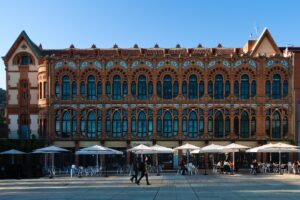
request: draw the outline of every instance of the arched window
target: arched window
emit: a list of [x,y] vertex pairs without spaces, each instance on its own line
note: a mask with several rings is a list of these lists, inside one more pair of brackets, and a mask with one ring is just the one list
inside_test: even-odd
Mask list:
[[265,93],[267,97],[270,97],[271,95],[271,85],[269,80],[267,80],[265,84]]
[[124,81],[123,84],[123,96],[127,96],[128,92],[128,86],[126,81]]
[[245,75],[242,75],[241,80],[241,99],[249,99],[249,76],[247,74],[243,74]]
[[188,128],[189,136],[190,138],[194,138],[197,137],[198,131],[198,123],[197,116],[195,111],[192,111],[189,116],[189,130]]
[[167,111],[167,113],[166,111],[164,115],[163,126],[163,131],[164,137],[171,137],[172,135],[172,117],[171,113]]
[[201,116],[199,120],[199,131],[201,138],[203,136],[204,132],[204,118]]
[[90,76],[88,77],[87,92],[87,99],[92,100],[96,99],[96,91],[95,78],[94,76]]
[[146,137],[147,133],[147,129],[146,116],[144,112],[145,111],[141,111],[138,116],[138,137]]
[[98,112],[97,125],[97,131],[98,137],[101,137],[102,133],[102,119],[101,112]]
[[147,90],[146,77],[144,75],[140,75],[138,79],[138,99],[145,100],[147,97]]
[[285,116],[282,123],[283,133],[283,137],[287,137],[288,135],[288,118],[286,117]]
[[249,138],[249,118],[247,112],[243,111],[241,115],[241,131],[240,129],[241,134],[240,137],[243,138]]
[[211,80],[208,82],[208,95],[211,97],[213,97],[213,84]]
[[177,137],[178,133],[179,127],[178,129],[179,125],[178,124],[179,122],[177,117],[175,117],[173,123],[173,131],[175,137],[176,135]]
[[117,111],[113,114],[112,129],[112,137],[116,138],[120,138],[121,136],[122,130],[121,117],[119,112]]
[[132,136],[135,137],[136,137],[136,120],[135,116],[132,116],[131,123],[131,128]]
[[27,65],[32,64],[32,62],[30,58],[30,56],[26,55],[22,55],[21,58],[21,65]]
[[157,127],[156,127],[158,135],[161,135],[162,129],[162,121],[160,116],[158,116],[157,119]]
[[70,99],[70,80],[68,76],[64,76],[63,78],[62,89],[62,99],[66,100]]
[[212,135],[213,129],[213,119],[214,118],[210,117],[208,119],[208,134],[211,138]]
[[187,136],[187,118],[184,116],[182,119],[182,129],[183,135]]
[[223,83],[223,79],[222,75],[219,74],[215,76],[214,91],[214,98],[217,99],[223,99],[223,92],[224,94],[223,89],[224,91]]
[[123,117],[123,137],[127,135],[128,127],[128,122],[126,117]]
[[230,118],[228,117],[226,117],[225,122],[225,137],[229,137],[230,133]]
[[119,75],[115,75],[113,78],[113,87],[112,85],[113,92],[112,90],[113,99],[118,100],[122,99],[121,98],[121,79]]
[[236,117],[234,119],[234,131],[235,137],[238,137],[239,135],[239,119],[240,118]]
[[203,97],[204,93],[204,81],[200,81],[199,86],[199,96],[200,98]]
[[288,93],[288,82],[286,79],[283,83],[283,97],[287,97]]
[[170,75],[166,75],[165,77],[164,75],[163,86],[163,98],[166,99],[172,99],[172,77]]
[[198,86],[197,79],[196,75],[191,75],[189,78],[189,99],[194,99],[198,98]]
[[110,82],[106,82],[106,94],[109,98],[111,94],[111,91]]
[[148,119],[148,132],[149,136],[152,136],[153,130],[153,120],[151,116],[149,116]]
[[134,81],[132,81],[131,88],[131,92],[133,97],[136,97],[136,82]]
[[265,121],[265,133],[269,138],[270,136],[270,130],[271,132],[270,123],[270,119],[268,116]]
[[153,96],[153,82],[151,81],[149,81],[148,86],[148,96],[151,97]]
[[59,98],[60,96],[60,86],[58,82],[56,82],[55,85],[55,94],[56,98]]
[[72,84],[72,98],[75,99],[77,95],[77,86],[75,81],[73,81]]
[[280,115],[278,111],[276,111],[273,113],[272,120],[272,138],[281,138],[281,130]]
[[251,97],[255,97],[256,95],[256,82],[254,79],[251,84]]
[[82,97],[85,97],[85,85],[84,81],[81,81],[80,88],[80,92]]
[[222,112],[218,111],[217,111],[215,115],[214,124],[215,125],[214,128],[214,137],[218,138],[222,138],[224,135],[224,129],[223,120],[223,116]]
[[277,74],[273,76],[272,89],[272,98],[275,99],[280,99],[281,97],[281,78],[279,74]]
[[87,122],[87,137],[90,138],[95,138],[96,136],[96,119],[95,115],[93,111],[91,111],[88,113]]
[[186,81],[183,81],[182,88],[182,93],[184,97],[187,97],[187,85]]
[[106,119],[106,135],[109,136],[111,135],[111,120],[110,116],[107,116]]
[[235,81],[234,84],[234,93],[235,97],[239,97],[239,85],[238,81]]
[[230,94],[230,82],[228,81],[226,81],[225,88],[225,97],[228,97]]
[[61,131],[60,124],[60,111],[57,111],[55,119],[55,131],[57,136],[60,136],[60,129]]
[[162,86],[160,81],[158,81],[157,84],[157,93],[158,97],[162,98]]
[[176,98],[178,95],[179,88],[178,87],[178,83],[176,80],[173,85],[173,98]]
[[102,83],[100,80],[97,84],[97,95],[99,99],[102,95]]
[[72,133],[74,137],[76,135],[77,127],[77,119],[76,112],[74,109],[72,112]]
[[68,111],[64,111],[62,118],[62,137],[69,137],[71,132],[71,125],[70,116]]
[[85,129],[86,125],[85,122],[86,124],[85,115],[85,111],[82,111],[81,114],[80,124],[80,128],[81,136],[83,137],[87,136],[85,134],[86,130]]
[[256,118],[254,117],[252,117],[251,122],[251,135],[253,138],[256,134]]

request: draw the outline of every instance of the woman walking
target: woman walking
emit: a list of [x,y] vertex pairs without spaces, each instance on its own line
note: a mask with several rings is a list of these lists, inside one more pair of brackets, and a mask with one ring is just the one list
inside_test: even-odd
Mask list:
[[136,183],[137,184],[139,185],[141,179],[145,176],[146,178],[147,185],[152,185],[149,183],[148,176],[148,167],[147,163],[148,159],[147,156],[145,156],[142,163],[141,164],[141,169],[140,167],[141,172],[141,176],[140,177]]

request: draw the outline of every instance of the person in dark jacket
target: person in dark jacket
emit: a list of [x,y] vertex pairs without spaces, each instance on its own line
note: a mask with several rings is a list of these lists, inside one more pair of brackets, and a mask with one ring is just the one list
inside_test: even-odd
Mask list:
[[137,182],[135,183],[139,185],[141,179],[145,176],[146,178],[147,185],[152,185],[149,183],[148,176],[148,167],[147,163],[148,159],[147,156],[145,156],[142,163],[141,164],[141,169],[140,167],[141,171],[141,175]]
[[137,182],[138,170],[138,159],[136,155],[134,159],[133,160],[133,164],[132,162],[133,166],[133,173],[130,179],[130,180],[132,183],[134,178],[135,180],[135,184]]

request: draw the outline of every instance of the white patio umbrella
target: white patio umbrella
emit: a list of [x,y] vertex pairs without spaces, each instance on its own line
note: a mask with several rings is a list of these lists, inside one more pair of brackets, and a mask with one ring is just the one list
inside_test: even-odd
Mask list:
[[223,152],[232,152],[233,158],[232,157],[233,163],[233,172],[234,174],[235,166],[235,152],[239,152],[242,149],[247,149],[251,148],[243,145],[242,145],[234,143],[232,143],[223,147]]
[[0,153],[0,154],[5,155],[11,155],[12,161],[11,159],[13,165],[14,163],[14,156],[17,155],[22,155],[27,154],[27,153],[17,150],[13,149],[9,149],[11,150],[4,151]]
[[97,169],[99,169],[98,160],[98,155],[108,155],[117,154],[122,155],[123,153],[123,152],[113,149],[106,147],[104,147],[99,145],[95,145],[93,146],[84,148],[75,152],[76,155],[96,155],[96,161]]
[[[246,153],[259,153],[259,150],[265,148],[269,147],[273,145],[272,143],[268,143],[270,144],[266,144],[261,146],[256,147],[246,150]],[[270,155],[270,162],[272,159],[271,160],[272,157],[270,153]]]
[[270,153],[274,152],[278,152],[279,154],[279,165],[281,165],[281,153],[299,152],[300,152],[299,146],[289,145],[291,144],[279,143],[281,142],[273,144],[272,144],[268,146],[263,147],[265,148],[261,148],[257,151],[260,152],[270,152]]
[[159,175],[158,164],[158,154],[165,153],[172,153],[175,151],[172,149],[167,147],[161,146],[156,144],[156,145],[149,147],[156,152],[156,157],[157,171],[157,175]]
[[128,151],[138,154],[152,154],[156,153],[156,151],[147,146],[143,144],[141,144],[139,145],[127,150]]
[[[52,159],[51,158],[52,162],[51,166],[52,170],[51,168],[51,173],[53,173],[54,167],[54,154],[64,152],[69,152],[69,150],[65,149],[52,145],[53,146],[50,146],[42,148],[37,149],[32,152],[32,153],[43,154],[50,154]],[[51,175],[52,177],[52,174]]]
[[201,149],[201,148],[191,144],[187,143],[185,144],[175,148],[175,150],[186,150],[187,152],[187,165],[189,161],[189,152],[193,150]]

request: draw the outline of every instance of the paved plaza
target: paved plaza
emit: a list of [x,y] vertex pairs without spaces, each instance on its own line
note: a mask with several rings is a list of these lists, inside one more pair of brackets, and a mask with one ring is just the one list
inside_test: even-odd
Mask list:
[[299,199],[300,193],[300,175],[259,175],[255,176],[245,175],[210,175],[182,176],[174,174],[168,174],[159,176],[150,176],[150,181],[152,185],[147,186],[144,179],[141,181],[141,185],[134,184],[129,181],[129,177],[123,176],[97,177],[85,177],[81,178],[75,177],[71,178],[67,177],[57,177],[53,179],[44,178],[36,179],[10,180],[0,180],[0,200],[7,200],[74,200],[101,199],[118,200],[125,199],[136,200],[134,199],[152,200],[175,199],[194,200],[198,199],[203,200],[209,199],[220,200],[218,199],[243,200],[252,199],[259,200],[268,199],[277,200],[290,199],[288,200]]

